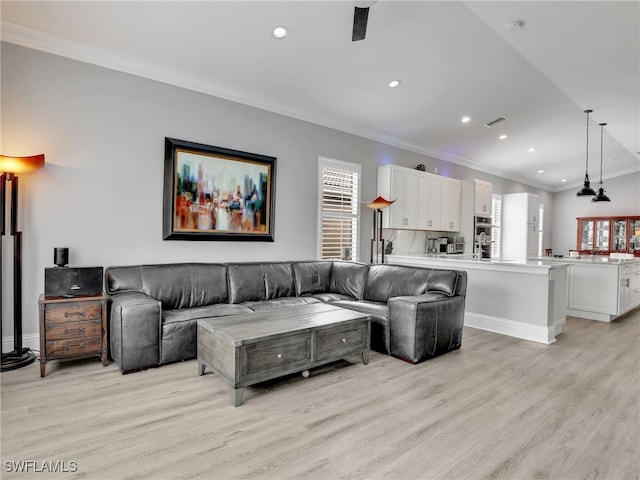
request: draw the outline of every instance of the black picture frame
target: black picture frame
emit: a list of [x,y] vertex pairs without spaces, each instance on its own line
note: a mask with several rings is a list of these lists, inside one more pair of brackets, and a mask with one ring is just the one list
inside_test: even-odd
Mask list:
[[164,191],[163,200],[163,240],[252,241],[274,242],[276,157],[251,153],[165,137]]

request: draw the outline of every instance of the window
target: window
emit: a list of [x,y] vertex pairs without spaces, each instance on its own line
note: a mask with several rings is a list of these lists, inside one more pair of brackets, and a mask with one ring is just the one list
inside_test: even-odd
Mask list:
[[318,258],[323,259],[333,259],[358,260],[358,244],[361,166],[356,164],[319,157],[319,225]]
[[538,236],[538,247],[537,249],[538,255],[540,258],[543,254],[543,226],[544,208],[544,204],[539,203],[539,213]]
[[502,211],[502,196],[497,194],[492,194],[492,203],[491,216],[492,220],[491,239],[491,258],[498,259],[501,257],[501,233]]

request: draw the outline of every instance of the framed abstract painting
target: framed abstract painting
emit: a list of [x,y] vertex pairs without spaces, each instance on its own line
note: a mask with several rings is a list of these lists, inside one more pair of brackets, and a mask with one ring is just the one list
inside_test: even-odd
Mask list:
[[164,191],[163,220],[163,240],[261,241],[274,242],[275,179],[276,157],[245,152],[169,138],[165,138]]

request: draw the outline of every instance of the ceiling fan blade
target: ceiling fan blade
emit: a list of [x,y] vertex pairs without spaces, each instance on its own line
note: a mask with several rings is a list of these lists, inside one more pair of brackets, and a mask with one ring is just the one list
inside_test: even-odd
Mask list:
[[365,39],[369,11],[369,7],[361,8],[356,6],[354,9],[354,17],[353,26],[352,41],[357,41]]

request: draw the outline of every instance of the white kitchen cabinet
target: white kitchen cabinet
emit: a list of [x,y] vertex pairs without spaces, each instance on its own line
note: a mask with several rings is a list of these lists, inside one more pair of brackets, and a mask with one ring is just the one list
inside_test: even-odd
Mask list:
[[631,310],[640,306],[640,262],[636,261],[621,263],[604,258],[590,259],[563,259],[557,260],[569,263],[568,315],[595,320],[610,322],[619,316]]
[[493,191],[491,183],[482,180],[474,179],[474,211],[476,216],[490,217],[492,210],[492,197]]
[[393,165],[378,167],[378,195],[383,197],[388,200],[395,200],[394,204],[384,210],[383,219],[383,228],[400,229],[417,229],[418,207],[418,190],[419,172],[415,170]]
[[458,180],[446,177],[442,177],[441,215],[441,231],[447,231],[456,232],[460,231],[461,201],[461,182]]
[[538,252],[539,231],[538,220],[539,199],[537,195],[526,193],[504,194],[502,202],[502,259],[519,262],[526,262],[529,257],[537,256]]
[[622,265],[620,268],[620,282],[619,305],[619,314],[622,314],[640,305],[640,263],[634,263],[636,264]]
[[430,221],[430,196],[431,188],[430,184],[431,180],[430,175],[424,172],[419,172],[418,189],[417,223],[418,230],[428,230],[430,227],[429,223]]
[[462,184],[460,180],[440,176],[404,167],[392,165],[378,167],[378,184],[377,189],[378,195],[396,202],[383,212],[383,228],[460,232],[461,192]]
[[441,214],[442,206],[442,177],[430,174],[423,174],[428,178],[429,186],[428,196],[426,196],[427,202],[427,230],[439,230],[441,225],[442,212]]

